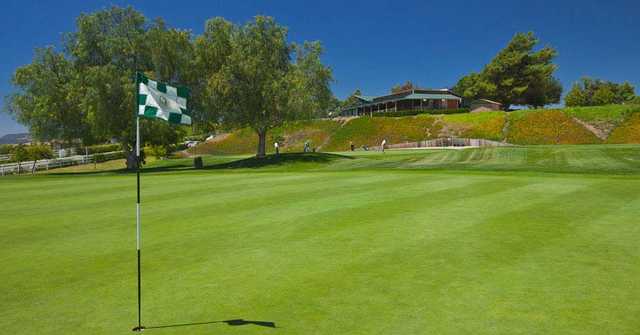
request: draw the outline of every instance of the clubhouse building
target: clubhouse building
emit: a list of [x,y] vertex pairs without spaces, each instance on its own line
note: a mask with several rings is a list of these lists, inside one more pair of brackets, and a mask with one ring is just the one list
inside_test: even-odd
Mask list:
[[376,113],[389,112],[419,110],[436,109],[456,109],[461,107],[462,101],[462,97],[448,89],[413,89],[382,96],[355,96],[358,100],[357,104],[341,109],[340,116],[353,116],[372,115]]

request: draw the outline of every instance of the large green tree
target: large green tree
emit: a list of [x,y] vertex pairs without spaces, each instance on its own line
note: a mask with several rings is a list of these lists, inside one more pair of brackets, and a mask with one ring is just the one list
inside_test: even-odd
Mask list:
[[634,86],[627,82],[621,84],[603,80],[584,77],[578,82],[574,84],[565,98],[565,104],[568,106],[587,106],[613,104],[632,103],[635,97],[635,90]]
[[532,32],[516,34],[505,48],[500,51],[480,72],[470,74],[460,79],[454,90],[468,99],[487,98],[501,102],[506,110],[513,104],[539,107],[548,104],[559,102],[562,90],[560,83],[553,75],[557,67],[552,61],[557,55],[556,50],[550,47],[544,47],[537,51],[533,50],[539,41]]
[[[39,49],[33,62],[17,70],[12,79],[17,90],[7,98],[7,109],[20,122],[29,127],[38,140],[63,139],[67,141],[81,140],[86,144],[116,139],[123,144],[123,149],[131,152],[135,138],[134,74],[138,70],[161,81],[182,83],[192,88],[190,106],[193,120],[204,130],[221,123],[236,127],[252,127],[259,135],[258,157],[265,154],[266,131],[289,120],[324,115],[334,98],[329,88],[332,77],[331,70],[321,62],[322,47],[319,42],[306,42],[300,45],[287,42],[287,29],[277,24],[272,18],[259,16],[245,26],[237,26],[221,18],[207,20],[203,34],[194,38],[189,31],[169,28],[161,18],[151,22],[133,8],[112,7],[101,11],[79,15],[75,31],[65,35],[61,51],[51,48]],[[169,146],[181,137],[180,129],[167,124],[142,120],[142,141],[155,146]]]
[[221,122],[221,113],[219,109],[221,104],[216,88],[216,84],[223,66],[229,62],[229,57],[233,49],[232,43],[238,32],[238,27],[221,17],[216,17],[206,21],[204,31],[202,35],[196,37],[193,43],[194,47],[194,56],[189,83],[191,89],[195,121],[207,131],[214,129]]
[[221,67],[220,71],[212,75],[207,85],[213,108],[219,111],[219,118],[225,123],[239,127],[251,127],[258,135],[257,157],[263,157],[266,152],[266,135],[269,130],[289,120],[301,119],[313,116],[316,112],[326,110],[332,97],[329,85],[332,79],[331,70],[320,62],[322,50],[319,42],[306,42],[302,45],[291,44],[287,43],[287,29],[276,23],[272,17],[256,16],[255,20],[243,26],[230,29],[230,51],[225,62]]
[[53,47],[37,49],[32,63],[18,68],[12,77],[12,82],[19,90],[7,97],[6,106],[8,111],[22,124],[28,125],[31,133],[36,139],[45,140],[57,139],[69,142],[78,139],[90,140],[91,136],[85,114],[80,105],[81,96],[78,92],[77,75],[72,62],[65,58],[64,54],[56,51]]
[[[16,90],[7,100],[7,110],[21,123],[27,126],[36,138],[42,140],[59,139],[67,141],[82,140],[84,145],[116,138],[128,152],[133,148],[135,128],[134,75],[136,71],[142,71],[162,81],[183,82],[193,77],[190,62],[194,58],[190,32],[165,27],[163,20],[150,22],[140,13],[132,8],[113,7],[104,10],[81,15],[77,18],[75,31],[65,35],[60,52],[52,47],[37,50],[33,62],[17,69],[12,80]],[[178,140],[180,129],[164,124],[145,121],[142,128],[144,141],[156,145],[168,145]]]

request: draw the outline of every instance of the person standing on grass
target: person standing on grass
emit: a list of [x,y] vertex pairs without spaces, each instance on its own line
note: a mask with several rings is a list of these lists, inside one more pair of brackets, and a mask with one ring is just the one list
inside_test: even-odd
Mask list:
[[279,155],[279,144],[276,140],[274,143],[275,153],[277,155]]
[[352,140],[351,142],[350,140],[350,150],[353,151],[354,151],[355,147]]
[[385,140],[384,138],[381,144],[381,150],[384,154],[386,142],[386,138]]

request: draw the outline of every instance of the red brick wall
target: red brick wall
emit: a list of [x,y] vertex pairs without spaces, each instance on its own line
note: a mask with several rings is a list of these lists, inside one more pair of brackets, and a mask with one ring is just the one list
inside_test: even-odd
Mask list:
[[457,100],[447,100],[447,109],[455,109],[459,108],[459,101]]

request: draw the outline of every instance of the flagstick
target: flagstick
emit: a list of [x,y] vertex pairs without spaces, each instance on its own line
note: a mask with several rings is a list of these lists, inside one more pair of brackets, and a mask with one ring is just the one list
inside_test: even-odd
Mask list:
[[[136,215],[136,237],[137,259],[137,286],[138,316],[138,326],[132,330],[139,332],[145,329],[145,327],[141,325],[141,227],[140,196],[140,169],[141,165],[140,156],[140,122],[138,114],[138,110],[136,110],[136,168],[137,190]],[[138,76],[136,72],[136,92],[135,96],[136,102],[136,107],[137,109],[139,85]]]

